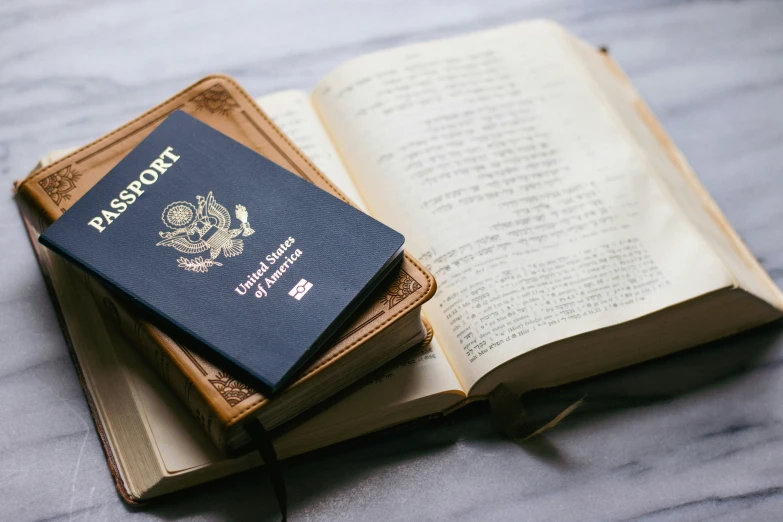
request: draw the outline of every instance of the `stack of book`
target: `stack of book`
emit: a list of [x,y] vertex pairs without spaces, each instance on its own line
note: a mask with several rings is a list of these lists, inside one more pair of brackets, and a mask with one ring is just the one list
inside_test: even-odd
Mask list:
[[[780,318],[783,296],[737,235],[615,62],[549,21],[534,21],[449,39],[407,46],[360,57],[333,70],[308,93],[290,90],[252,100],[230,77],[208,76],[120,128],[78,150],[51,152],[28,177],[16,184],[17,198],[121,495],[127,502],[137,502],[262,464],[248,448],[243,425],[254,418],[273,431],[278,456],[287,457],[418,418],[443,414],[488,396],[501,383],[516,393],[567,383],[720,338]],[[168,315],[154,306],[163,271],[191,278],[238,270],[243,274],[224,290],[240,303],[263,301],[274,263],[252,257],[253,269],[232,267],[255,250],[287,264],[292,274],[278,274],[281,303],[314,303],[302,320],[291,311],[258,324],[239,321],[223,331],[201,307],[217,299],[211,290]],[[328,249],[345,241],[343,268],[352,266],[346,258],[373,259],[375,270],[358,277],[356,299],[346,299],[330,320],[317,323],[327,303],[316,298],[324,285],[296,272],[305,263],[291,257],[310,230],[309,244]],[[80,251],[73,237],[97,246],[113,230],[134,230],[134,205],[156,208],[138,219],[155,220],[150,257],[129,247],[116,257],[117,272],[90,247]],[[303,346],[321,348],[312,359],[304,349],[282,370],[243,364],[241,349],[256,338],[268,362],[284,343],[283,330],[294,339],[314,324],[321,325]],[[117,171],[139,173],[157,164],[160,199],[141,177],[137,189],[149,190],[131,205],[120,191],[130,183],[111,182]],[[290,208],[298,233],[273,235],[274,249],[254,236],[277,225],[254,219],[273,207],[279,217]],[[226,161],[226,136],[259,154],[259,160]],[[262,186],[282,166],[294,180],[252,188],[254,175]],[[191,196],[168,197],[178,178],[194,184]],[[360,211],[404,234],[406,253],[400,257],[394,235]],[[323,204],[300,184],[300,178],[335,197]],[[222,321],[246,317],[221,304]],[[362,246],[374,241],[385,244],[383,255]],[[59,255],[38,243],[39,234]],[[330,238],[336,229],[352,237]]]

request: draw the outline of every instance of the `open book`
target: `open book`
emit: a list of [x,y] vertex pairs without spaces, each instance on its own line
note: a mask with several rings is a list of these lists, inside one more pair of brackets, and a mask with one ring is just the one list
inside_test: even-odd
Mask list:
[[295,91],[273,94],[257,100],[268,114],[361,208],[406,235],[408,249],[436,276],[440,290],[424,309],[447,360],[466,397],[485,395],[502,382],[519,392],[566,383],[721,337],[780,317],[783,295],[745,247],[624,76],[609,59],[551,22],[535,21],[465,36],[366,55],[338,67],[319,82],[311,94]]
[[[259,98],[259,104],[291,138],[358,206],[406,235],[406,247],[436,276],[440,290],[423,309],[435,332],[430,347],[283,436],[276,445],[284,456],[484,398],[501,382],[517,392],[562,384],[693,346],[780,318],[783,296],[738,237],[627,80],[606,54],[596,51],[551,22],[538,21],[366,55],[342,65],[321,80],[311,94],[294,90]],[[182,458],[176,472],[160,463],[156,485],[136,488],[135,498],[160,494],[252,464],[252,457],[228,462],[202,448]],[[169,422],[170,437],[181,449],[200,437],[185,425]],[[173,399],[157,388],[146,400],[166,404]],[[153,446],[160,462],[162,436],[154,436]]]

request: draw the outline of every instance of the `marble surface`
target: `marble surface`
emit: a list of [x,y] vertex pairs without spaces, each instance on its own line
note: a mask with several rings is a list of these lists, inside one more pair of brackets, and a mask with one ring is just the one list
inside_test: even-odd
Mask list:
[[[535,17],[553,18],[596,45],[608,45],[691,162],[727,215],[780,286],[783,280],[783,1],[651,1],[485,0],[480,2],[423,0],[258,2],[4,0],[0,5],[0,182],[8,189],[49,149],[84,143],[122,123],[205,74],[220,71],[236,76],[251,93],[259,95],[282,88],[307,88],[339,62],[367,51]],[[520,447],[496,434],[487,414],[480,407],[459,414],[447,423],[379,437],[293,460],[286,468],[294,521],[351,520],[521,520],[582,521],[783,520],[783,325],[774,325],[746,335],[542,395],[540,404],[557,405],[587,394],[587,405],[546,437]],[[0,520],[274,520],[274,504],[261,472],[253,471],[175,495],[140,511],[127,508],[116,495],[86,404],[9,192],[0,198],[0,352]]]

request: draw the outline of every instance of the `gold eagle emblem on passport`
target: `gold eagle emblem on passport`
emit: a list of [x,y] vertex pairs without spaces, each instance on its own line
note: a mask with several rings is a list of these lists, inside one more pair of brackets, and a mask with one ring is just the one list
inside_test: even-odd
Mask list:
[[188,271],[199,272],[207,272],[210,267],[223,265],[216,260],[221,253],[226,257],[232,257],[242,254],[244,247],[243,240],[236,236],[251,236],[255,231],[249,226],[247,209],[242,205],[236,204],[235,215],[240,223],[239,228],[231,229],[231,217],[229,211],[222,205],[216,202],[211,191],[205,197],[196,195],[197,205],[184,201],[176,201],[167,205],[162,212],[161,218],[164,224],[171,231],[162,231],[158,233],[162,239],[155,246],[168,246],[186,254],[197,254],[208,251],[208,256],[200,256],[190,259],[183,256],[177,259],[178,266]]

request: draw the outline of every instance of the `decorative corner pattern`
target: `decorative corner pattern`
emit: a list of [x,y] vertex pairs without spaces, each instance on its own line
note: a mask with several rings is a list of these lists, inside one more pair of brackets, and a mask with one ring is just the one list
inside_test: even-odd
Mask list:
[[81,174],[71,168],[73,166],[69,165],[39,181],[38,183],[55,204],[59,205],[62,201],[71,199],[69,192],[76,188],[76,182],[80,179]]
[[252,389],[239,381],[233,378],[224,372],[219,372],[215,379],[208,379],[213,386],[221,395],[229,405],[233,407],[256,393]]
[[190,100],[196,107],[196,111],[206,110],[213,114],[219,113],[223,115],[227,115],[231,111],[239,107],[238,103],[225,88],[222,84],[217,84],[202,92]]
[[379,301],[384,305],[388,305],[389,310],[390,309],[402,302],[409,296],[422,287],[419,283],[404,270],[400,269],[398,273],[397,278],[387,289],[386,293]]

